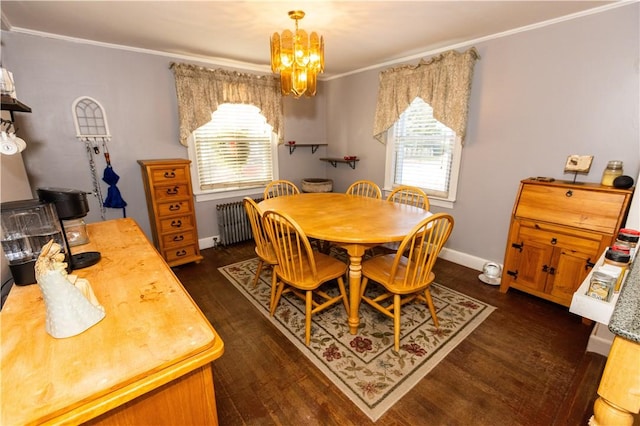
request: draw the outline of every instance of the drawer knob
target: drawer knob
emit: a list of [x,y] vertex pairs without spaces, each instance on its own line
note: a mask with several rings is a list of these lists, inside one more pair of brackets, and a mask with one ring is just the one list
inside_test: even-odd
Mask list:
[[171,222],[171,226],[174,227],[178,228],[182,226],[182,221],[180,220],[174,220]]
[[179,242],[184,240],[184,236],[182,235],[176,235],[178,236],[174,236],[173,241],[175,242]]
[[567,196],[565,197],[572,197],[573,193],[573,191],[572,190],[568,190],[565,195]]
[[185,256],[187,254],[185,250],[181,250],[177,252],[176,251],[176,256],[181,257],[181,256]]
[[171,172],[165,172],[164,175],[165,178],[171,179],[176,177],[176,175],[174,171],[169,171]]
[[181,209],[181,205],[179,204],[173,204],[169,206],[169,210],[172,211],[179,211]]
[[176,186],[177,187],[169,188],[166,190],[166,194],[168,195],[174,195],[178,194],[178,189],[180,189]]
[[557,238],[552,238],[550,242],[552,245],[558,244],[557,243]]

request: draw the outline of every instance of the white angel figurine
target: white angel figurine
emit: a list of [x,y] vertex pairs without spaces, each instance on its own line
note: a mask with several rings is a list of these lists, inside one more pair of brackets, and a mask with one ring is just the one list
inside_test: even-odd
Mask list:
[[101,321],[105,316],[105,308],[99,304],[88,281],[73,275],[68,275],[66,271],[66,265],[60,245],[51,240],[43,247],[35,265],[35,273],[38,284],[43,294],[46,307],[46,320],[45,329],[52,336],[56,338],[64,338],[74,336],[81,333]]

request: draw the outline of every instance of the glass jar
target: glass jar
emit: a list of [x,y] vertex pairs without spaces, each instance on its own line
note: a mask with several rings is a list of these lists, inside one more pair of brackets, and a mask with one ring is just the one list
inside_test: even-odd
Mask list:
[[620,230],[615,243],[616,245],[620,244],[629,246],[630,250],[631,258],[633,259],[637,251],[637,246],[640,238],[640,234],[638,231],[626,228],[620,229]]
[[603,173],[601,183],[604,186],[613,186],[613,182],[616,177],[623,175],[623,162],[618,160],[613,160],[608,162],[606,167]]
[[587,293],[588,296],[604,301],[609,301],[614,292],[615,277],[608,275],[608,274],[595,271],[592,275]]
[[64,230],[70,247],[78,246],[80,245],[87,244],[89,240],[86,229],[86,222],[82,219],[71,220],[63,221]]
[[605,252],[604,264],[616,266],[621,268],[621,273],[617,278],[614,284],[614,292],[619,292],[627,269],[630,261],[630,254],[620,251],[610,249]]

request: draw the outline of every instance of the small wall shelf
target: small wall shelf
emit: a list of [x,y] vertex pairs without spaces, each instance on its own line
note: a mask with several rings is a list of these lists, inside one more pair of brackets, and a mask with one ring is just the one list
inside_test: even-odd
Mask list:
[[316,152],[319,146],[325,146],[329,145],[325,143],[323,144],[318,143],[320,144],[284,144],[289,147],[289,151],[290,155],[295,151],[296,147],[311,147],[312,153],[312,154]]
[[14,123],[14,112],[25,112],[30,113],[32,112],[31,108],[16,99],[12,98],[8,95],[1,95],[1,109],[5,110],[10,112],[11,120]]
[[337,167],[338,162],[339,163],[345,163],[349,165],[354,170],[356,166],[356,162],[360,161],[359,159],[347,160],[346,160],[342,158],[320,158],[321,161],[329,162],[333,167]]

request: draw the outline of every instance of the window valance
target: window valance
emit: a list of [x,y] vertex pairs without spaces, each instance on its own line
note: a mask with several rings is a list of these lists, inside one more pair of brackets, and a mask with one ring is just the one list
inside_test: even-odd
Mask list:
[[220,104],[229,103],[237,103],[250,104],[257,106],[273,129],[278,135],[282,144],[284,135],[283,126],[282,97],[280,91],[279,79],[271,75],[260,76],[219,69],[212,69],[186,64],[171,63],[170,67],[173,71],[175,78],[178,103],[180,142],[183,146],[188,146],[188,138],[194,130],[209,122],[212,114]]
[[382,71],[379,77],[379,90],[375,116],[373,136],[384,144],[386,131],[396,122],[404,111],[416,97],[420,97],[433,108],[433,114],[435,118],[456,132],[464,143],[468,112],[468,104],[475,61],[480,58],[475,48],[471,48],[465,52],[448,51],[427,60],[421,60],[418,65],[401,66]]

